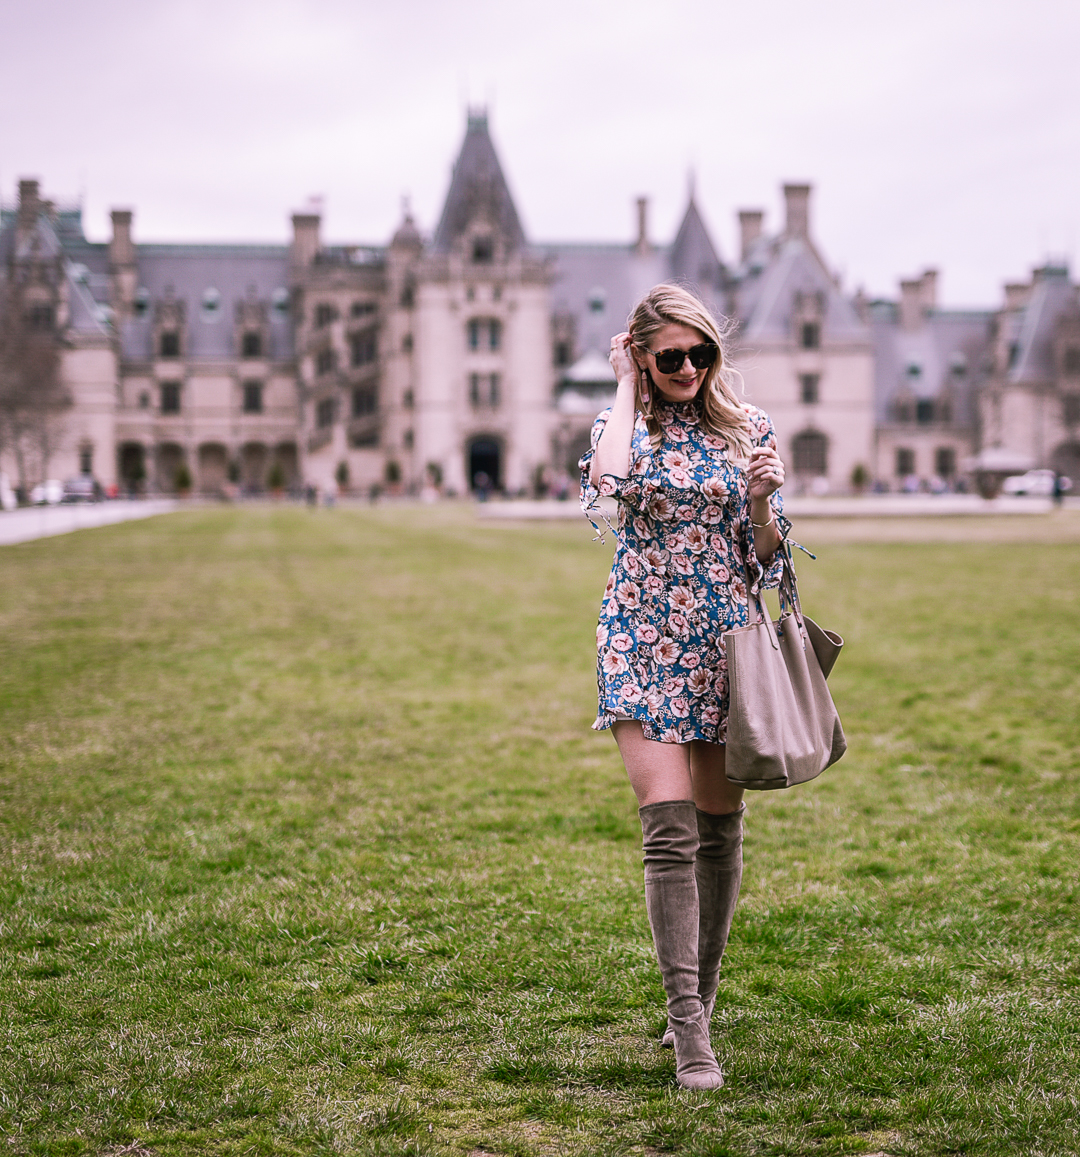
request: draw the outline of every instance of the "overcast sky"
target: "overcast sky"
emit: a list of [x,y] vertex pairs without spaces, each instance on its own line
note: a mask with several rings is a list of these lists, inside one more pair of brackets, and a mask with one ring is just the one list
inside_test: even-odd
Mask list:
[[40,176],[47,196],[83,199],[88,234],[104,241],[109,207],[132,207],[137,240],[286,240],[289,213],[321,194],[327,240],[386,243],[408,194],[422,230],[433,230],[464,129],[467,104],[487,104],[494,139],[531,240],[631,239],[636,196],[650,196],[652,237],[670,241],[686,202],[689,171],[695,172],[698,202],[725,258],[736,250],[734,215],[740,207],[764,207],[767,227],[780,224],[783,181],[813,183],[812,231],[847,287],[893,296],[897,279],[936,265],[947,304],[994,304],[1003,281],[1023,278],[1048,256],[1075,259],[1080,235],[1080,5],[1073,0],[912,0],[885,4],[867,0],[620,0],[306,0],[7,0],[0,26],[0,192],[10,204],[19,176]]

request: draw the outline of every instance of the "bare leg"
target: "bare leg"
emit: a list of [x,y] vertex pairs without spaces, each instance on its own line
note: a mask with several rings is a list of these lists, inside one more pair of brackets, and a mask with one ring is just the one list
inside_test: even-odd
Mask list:
[[743,789],[731,784],[724,775],[725,747],[697,740],[687,744],[671,744],[645,739],[640,722],[625,720],[613,724],[613,732],[639,806],[674,800],[693,800],[700,811],[712,814],[725,814],[738,811],[742,803]]

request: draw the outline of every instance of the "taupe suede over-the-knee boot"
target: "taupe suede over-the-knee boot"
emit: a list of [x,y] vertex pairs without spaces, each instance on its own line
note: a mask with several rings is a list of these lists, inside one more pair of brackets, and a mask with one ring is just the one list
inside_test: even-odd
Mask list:
[[698,991],[699,981],[698,955],[699,911],[695,861],[699,841],[696,810],[692,801],[669,801],[647,805],[639,809],[643,835],[646,904],[666,996],[676,1058],[676,1075],[681,1086],[697,1089],[719,1088],[724,1081],[709,1041],[708,1029]]
[[[720,968],[741,886],[744,803],[735,813],[716,815],[695,809],[699,843],[695,859],[695,870],[699,907],[698,968],[698,991],[704,1010],[706,1026],[710,1024],[716,997]],[[674,1044],[673,1027],[670,1022],[662,1042],[667,1048]]]

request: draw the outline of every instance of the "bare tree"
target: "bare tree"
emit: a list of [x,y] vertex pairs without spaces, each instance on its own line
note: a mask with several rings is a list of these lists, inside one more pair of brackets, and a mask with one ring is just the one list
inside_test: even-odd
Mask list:
[[25,494],[28,486],[28,459],[33,455],[43,475],[59,435],[63,415],[72,406],[72,397],[60,378],[59,342],[51,324],[45,324],[42,319],[51,320],[51,311],[27,310],[19,295],[0,285],[0,451],[9,450],[16,462],[19,485]]

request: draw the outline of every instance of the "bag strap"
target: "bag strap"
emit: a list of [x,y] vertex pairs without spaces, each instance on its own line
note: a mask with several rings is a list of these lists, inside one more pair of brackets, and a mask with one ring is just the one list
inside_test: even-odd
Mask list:
[[776,631],[773,625],[770,612],[764,598],[753,592],[749,571],[744,557],[743,564],[744,580],[747,597],[748,613],[748,625],[765,625],[769,628],[767,633],[773,648],[779,650],[779,642]]

